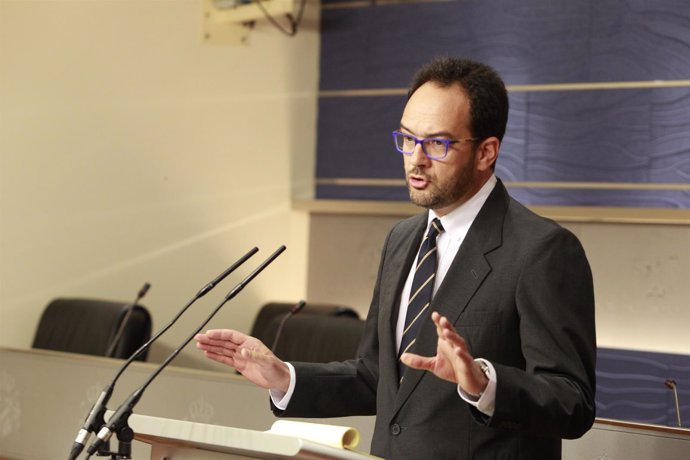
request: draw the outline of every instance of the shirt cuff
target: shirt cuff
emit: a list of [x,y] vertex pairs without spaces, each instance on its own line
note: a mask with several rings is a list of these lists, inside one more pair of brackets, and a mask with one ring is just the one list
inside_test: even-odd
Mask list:
[[296,378],[296,373],[293,365],[286,361],[286,365],[288,366],[290,374],[290,381],[289,386],[287,392],[284,392],[277,390],[272,389],[268,391],[273,404],[280,410],[286,410],[291,398],[294,391]]
[[481,412],[490,417],[494,415],[495,405],[497,378],[495,368],[489,361],[479,358],[474,360],[483,363],[488,367],[489,375],[488,374],[489,383],[479,398],[476,397],[467,393],[458,385],[457,389],[461,398],[469,404],[477,408]]

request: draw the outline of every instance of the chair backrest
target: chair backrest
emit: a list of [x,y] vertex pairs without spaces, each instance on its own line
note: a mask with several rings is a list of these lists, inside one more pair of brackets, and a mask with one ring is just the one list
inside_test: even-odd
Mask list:
[[[101,356],[106,356],[118,332],[126,318],[120,337],[110,356],[122,359],[128,358],[142,345],[150,339],[152,326],[150,314],[144,306],[136,305],[127,316],[128,304],[123,302],[77,298],[58,298],[49,303],[42,314],[33,343],[33,348],[47,349]],[[148,353],[144,352],[138,359],[145,360]]]
[[[315,304],[307,304],[301,312],[285,319],[294,304],[288,303],[268,303],[260,310],[251,331],[251,335],[261,340],[280,358],[288,361],[321,362],[339,361],[355,358],[365,323],[353,309],[337,305]],[[281,334],[276,342],[276,334],[280,327],[283,322]]]
[[[276,330],[271,324],[275,318],[281,319],[298,303],[271,302],[262,306],[255,319],[251,330],[250,335],[261,340],[266,344],[270,346]],[[359,318],[358,313],[350,307],[328,304],[318,304],[307,303],[298,315],[300,316],[304,314]]]
[[342,361],[355,358],[364,328],[365,322],[357,318],[304,314],[292,316],[284,325],[282,333],[274,347],[274,353],[280,358],[286,361],[320,362]]

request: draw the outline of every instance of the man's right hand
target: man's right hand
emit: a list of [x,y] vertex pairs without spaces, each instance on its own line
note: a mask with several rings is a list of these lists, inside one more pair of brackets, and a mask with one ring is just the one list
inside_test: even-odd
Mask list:
[[233,367],[249,380],[261,387],[286,393],[290,382],[290,372],[287,364],[274,355],[260,340],[234,330],[222,329],[216,330],[210,330],[205,333],[196,335],[197,347],[205,352],[207,358]]

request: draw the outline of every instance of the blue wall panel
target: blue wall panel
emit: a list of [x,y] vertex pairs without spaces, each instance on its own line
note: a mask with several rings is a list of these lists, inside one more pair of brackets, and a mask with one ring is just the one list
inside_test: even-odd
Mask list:
[[[390,131],[396,128],[405,102],[405,95],[387,95],[382,89],[405,89],[416,68],[436,55],[466,56],[494,65],[508,85],[538,85],[564,83],[681,81],[677,85],[600,88],[512,88],[510,121],[497,166],[497,175],[508,182],[559,183],[551,186],[512,189],[514,195],[528,205],[573,205],[677,208],[690,209],[690,129],[690,3],[685,0],[646,1],[638,0],[580,1],[552,0],[465,0],[452,2],[391,4],[378,6],[325,9],[322,14],[321,72],[317,156],[317,198],[368,199],[407,199],[407,193],[384,181],[378,186],[352,184],[334,185],[332,179],[403,179],[402,160],[391,143]],[[596,184],[626,184],[616,190],[604,190]],[[373,90],[372,96],[352,96],[357,90]],[[592,184],[587,190],[571,186],[572,182]],[[631,188],[627,184],[640,184],[640,189]]]
[[367,186],[354,186],[348,187],[329,185],[317,185],[316,192],[317,198],[328,199],[361,200],[408,201],[409,195],[405,187]]
[[555,187],[551,188],[521,188],[511,187],[507,184],[511,195],[523,204],[531,204],[543,206],[603,206],[649,208],[678,208],[680,204],[686,204],[690,202],[690,191],[678,190],[641,190],[573,189],[567,189]]
[[349,97],[347,98],[320,98],[319,103],[319,126],[317,146],[317,177],[328,178],[404,178],[401,155],[395,150],[391,132],[399,127],[400,118],[406,99],[399,97]]
[[455,2],[394,4],[347,9],[325,9],[322,13],[321,89],[377,88],[406,87],[415,69],[435,55],[460,55],[480,60],[495,67],[509,84],[684,79],[690,77],[690,7],[686,0],[641,1],[601,0],[464,0]]
[[[512,93],[509,124],[497,165],[497,175],[507,182],[584,182],[640,184],[640,189],[623,190],[575,189],[554,186],[547,189],[516,189],[512,194],[528,205],[556,205],[690,208],[690,190],[650,190],[643,187],[646,183],[669,184],[687,183],[690,177],[690,116],[682,116],[690,104],[690,88],[664,88],[658,89],[567,91]],[[402,157],[393,147],[390,132],[397,127],[405,100],[405,96],[373,96],[369,97],[320,98],[317,173],[319,179],[352,178],[403,179]],[[317,198],[362,199],[407,199],[407,193],[393,193],[386,187],[369,187],[355,192],[350,190],[359,186],[317,187]]]
[[690,426],[687,415],[690,411],[690,356],[684,355],[604,348],[599,348],[597,355],[597,369],[596,410],[599,417],[673,426],[677,426],[677,417],[674,392],[665,385],[666,380],[671,379],[676,381],[682,424],[685,428]]

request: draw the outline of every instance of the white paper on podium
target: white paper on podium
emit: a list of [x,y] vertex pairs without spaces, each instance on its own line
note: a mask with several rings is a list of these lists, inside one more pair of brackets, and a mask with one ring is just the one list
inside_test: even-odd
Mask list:
[[[161,455],[155,459],[169,457],[168,452],[176,452],[177,457],[171,458],[190,459],[212,458],[200,456],[202,451],[209,453],[224,453],[233,454],[232,458],[290,459],[305,459],[361,460],[378,458],[366,453],[347,448],[343,441],[355,446],[358,441],[359,433],[355,428],[335,427],[340,434],[340,449],[324,443],[323,438],[314,441],[305,436],[307,430],[299,431],[297,435],[292,434],[278,433],[272,430],[266,431],[258,431],[179,420],[132,414],[129,419],[130,427],[135,431],[135,439],[152,445],[152,459],[154,450]],[[112,411],[106,411],[106,421],[112,415]],[[313,433],[313,423],[305,423]],[[358,436],[344,435],[348,430]],[[330,425],[320,425],[326,427]]]
[[360,435],[357,429],[349,427],[283,420],[275,421],[268,432],[271,433],[296,437],[342,449],[354,449],[358,446],[360,439]]

